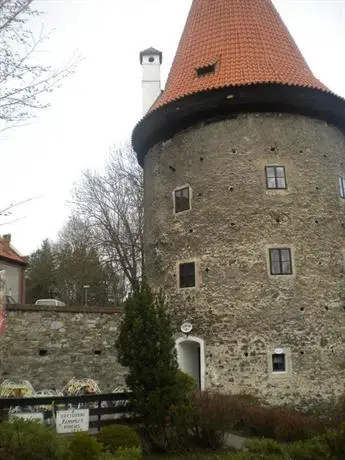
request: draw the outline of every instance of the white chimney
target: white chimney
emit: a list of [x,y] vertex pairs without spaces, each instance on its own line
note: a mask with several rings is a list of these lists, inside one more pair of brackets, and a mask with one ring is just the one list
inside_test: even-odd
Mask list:
[[143,116],[147,113],[161,93],[161,79],[160,70],[162,62],[162,52],[159,51],[153,48],[150,48],[145,50],[140,53],[140,61],[143,70],[142,87]]

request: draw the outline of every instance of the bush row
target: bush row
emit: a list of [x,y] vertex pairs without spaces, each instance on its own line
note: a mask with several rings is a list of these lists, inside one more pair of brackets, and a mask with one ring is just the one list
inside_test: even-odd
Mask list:
[[270,407],[261,405],[255,398],[244,395],[232,395],[207,392],[195,394],[193,404],[193,431],[198,443],[208,447],[217,448],[221,446],[229,432],[238,432],[245,436],[258,436],[272,439],[283,442],[290,442],[308,439],[325,431],[324,425],[318,417],[300,413],[281,407]]
[[334,431],[330,431],[324,435],[307,440],[286,444],[280,444],[276,441],[267,439],[259,440],[253,440],[247,443],[247,450],[234,456],[233,460],[343,460],[345,457],[345,425],[342,425],[340,429]]
[[0,423],[0,460],[122,460],[140,460],[141,456],[141,446],[140,439],[135,430],[129,427],[120,425],[111,425],[102,429],[97,438],[91,436],[87,433],[76,433],[69,437],[64,437],[58,436],[54,430],[38,423],[20,420],[16,420],[12,422],[6,422]]

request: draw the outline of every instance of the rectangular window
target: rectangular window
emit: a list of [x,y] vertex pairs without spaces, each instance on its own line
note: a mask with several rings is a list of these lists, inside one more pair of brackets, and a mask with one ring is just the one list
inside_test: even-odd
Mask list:
[[266,169],[266,174],[267,188],[270,189],[286,189],[285,167],[281,166],[268,166],[264,169]]
[[281,353],[282,354],[272,354],[272,372],[286,372],[285,354]]
[[181,188],[177,190],[175,190],[174,195],[174,201],[175,213],[179,213],[190,209],[190,189],[187,185],[187,187]]
[[292,274],[292,270],[291,251],[289,248],[284,248],[274,249],[273,248],[269,250],[270,252],[270,267],[272,275],[287,275]]
[[345,198],[345,177],[341,176],[338,177],[339,185],[339,193],[342,198]]
[[194,261],[189,263],[181,263],[179,266],[179,286],[180,288],[184,288],[195,287],[196,282],[195,271],[195,265]]

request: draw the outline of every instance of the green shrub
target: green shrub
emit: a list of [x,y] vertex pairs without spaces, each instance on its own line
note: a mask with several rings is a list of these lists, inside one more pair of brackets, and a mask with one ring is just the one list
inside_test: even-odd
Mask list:
[[74,433],[72,437],[69,440],[69,453],[68,460],[98,460],[102,452],[102,448],[100,444],[91,436],[87,433]]
[[0,443],[1,449],[0,458],[4,460],[64,460],[67,458],[66,447],[66,443],[56,435],[55,431],[36,422],[20,420],[15,420],[12,422],[4,422],[0,424]]
[[115,425],[111,425],[103,427],[98,435],[98,441],[103,445],[104,449],[112,453],[116,453],[119,448],[140,448],[141,444],[140,438],[137,432],[133,428],[123,425],[113,424]]
[[134,447],[130,448],[119,448],[116,453],[114,460],[140,460],[141,458],[141,449],[137,447]]
[[250,453],[257,454],[267,454],[284,455],[284,446],[275,441],[271,439],[253,439],[249,440],[245,443],[245,447]]
[[99,457],[98,460],[116,460],[116,458],[109,452],[102,452]]
[[345,423],[343,423],[340,428],[336,431],[331,431],[326,434],[325,439],[326,444],[333,456],[337,459],[345,459]]
[[171,310],[163,294],[155,295],[146,283],[142,283],[126,301],[124,307],[124,313],[116,343],[119,362],[129,370],[126,380],[127,385],[131,392],[131,402],[143,419],[147,437],[154,446],[161,450],[174,450],[178,447],[182,448],[187,437],[189,418],[191,411],[190,401],[192,392],[195,388],[195,380],[179,372],[176,354],[174,333],[175,329],[172,319]]
[[325,441],[325,437],[317,437],[312,439],[304,441],[295,442],[285,446],[286,451],[289,459],[294,460],[328,460],[335,459],[331,454],[331,452]]

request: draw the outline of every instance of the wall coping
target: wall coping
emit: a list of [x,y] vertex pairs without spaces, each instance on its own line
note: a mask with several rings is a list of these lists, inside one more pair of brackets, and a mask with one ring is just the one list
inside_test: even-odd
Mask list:
[[123,308],[118,306],[112,307],[85,307],[81,306],[77,307],[46,306],[26,305],[17,305],[13,304],[11,305],[7,305],[6,308],[7,311],[37,312],[54,312],[74,314],[78,313],[97,314],[119,314],[123,313]]

